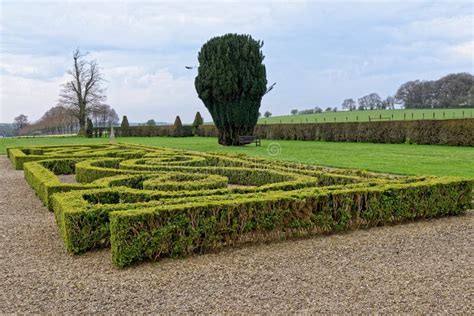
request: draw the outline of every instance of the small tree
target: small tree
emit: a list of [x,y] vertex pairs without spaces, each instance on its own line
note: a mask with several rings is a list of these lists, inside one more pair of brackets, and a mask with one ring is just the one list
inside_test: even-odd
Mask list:
[[342,108],[347,110],[352,111],[356,109],[356,105],[357,105],[355,101],[351,98],[349,99],[345,99],[342,104]]
[[83,58],[87,55],[81,53],[77,48],[73,54],[73,68],[68,70],[66,74],[70,75],[70,80],[64,84],[60,96],[59,104],[69,108],[71,112],[78,120],[80,128],[80,133],[84,133],[87,118],[92,107],[103,103],[106,100],[105,89],[100,86],[104,80],[96,61],[87,61]]
[[195,118],[193,124],[193,133],[196,134],[199,127],[200,126],[203,124],[203,119],[199,111],[198,111],[195,116]]
[[272,113],[268,111],[267,110],[264,114],[264,117],[267,118],[271,117],[272,115]]
[[129,124],[127,116],[124,115],[121,124],[121,135],[124,136],[129,136]]
[[86,125],[86,137],[91,138],[93,137],[93,124],[92,120],[88,117],[87,116]]
[[198,56],[199,63],[198,74],[195,80],[195,85],[198,95],[210,113],[218,131],[218,143],[224,145],[240,145],[239,136],[252,134],[258,119],[258,114],[262,98],[271,88],[267,89],[266,70],[263,62],[264,56],[261,50],[263,42],[254,40],[250,35],[227,34],[223,36],[213,38],[203,45]]
[[156,126],[156,123],[154,119],[151,119],[146,122],[146,126]]
[[174,123],[173,128],[173,132],[174,136],[182,136],[183,132],[183,126],[181,120],[179,116],[177,116]]
[[332,108],[331,107],[327,107],[325,111],[326,112],[331,112],[332,110]]
[[22,114],[21,114],[14,118],[14,121],[15,129],[20,130],[28,125],[29,125],[28,118],[26,115]]
[[180,116],[177,116],[174,123],[174,128],[177,129],[181,129],[183,127],[182,122],[180,118]]
[[296,109],[292,109],[291,111],[291,115],[297,115],[298,114],[298,110]]

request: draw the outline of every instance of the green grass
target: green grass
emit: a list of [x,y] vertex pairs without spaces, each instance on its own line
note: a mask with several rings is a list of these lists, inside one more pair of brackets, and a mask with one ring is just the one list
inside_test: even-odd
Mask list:
[[402,110],[375,110],[343,112],[326,112],[318,114],[277,116],[268,118],[262,118],[257,122],[260,124],[296,123],[308,123],[351,122],[365,122],[369,121],[369,116],[372,121],[381,121],[379,117],[382,117],[382,121],[393,120],[408,120],[431,119],[449,119],[474,118],[474,108],[463,108],[461,109],[424,109]]
[[[337,142],[295,141],[271,140],[263,140],[261,148],[249,145],[244,147],[225,147],[218,145],[215,138],[197,137],[182,138],[160,137],[130,137],[128,138],[117,138],[118,142],[131,143],[201,151],[207,151],[234,153],[244,153],[250,155],[297,162],[347,168],[355,168],[381,172],[414,175],[464,176],[474,178],[474,147],[461,147],[426,145],[394,144],[351,143]],[[68,137],[41,137],[39,138],[8,138],[0,139],[0,154],[5,154],[6,146],[47,145],[107,143],[107,139]],[[279,155],[269,155],[269,147],[279,149]]]
[[6,154],[6,147],[24,146],[37,145],[52,145],[75,144],[88,144],[108,142],[105,138],[101,139],[95,138],[88,138],[72,136],[68,137],[53,136],[51,137],[24,137],[4,138],[0,138],[0,154]]

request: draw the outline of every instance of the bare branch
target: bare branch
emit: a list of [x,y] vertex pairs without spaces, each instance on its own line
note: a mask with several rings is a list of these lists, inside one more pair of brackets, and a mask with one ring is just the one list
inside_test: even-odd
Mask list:
[[87,115],[91,112],[91,107],[102,104],[106,99],[105,90],[101,86],[103,79],[102,75],[96,61],[87,61],[83,58],[88,54],[81,53],[79,49],[76,49],[73,53],[73,65],[72,69],[67,70],[66,73],[71,76],[71,81],[64,84],[59,95],[59,104],[69,109],[73,116],[77,118],[82,129],[85,127],[86,119]]

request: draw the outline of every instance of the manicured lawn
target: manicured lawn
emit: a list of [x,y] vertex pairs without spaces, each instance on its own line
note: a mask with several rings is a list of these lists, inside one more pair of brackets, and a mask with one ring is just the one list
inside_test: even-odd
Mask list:
[[74,144],[87,144],[108,142],[108,140],[104,138],[102,139],[93,138],[75,137],[62,137],[56,136],[54,137],[32,137],[4,138],[0,138],[0,154],[5,155],[7,147],[24,146],[35,145],[51,145]]
[[392,120],[410,120],[433,119],[449,119],[474,118],[474,108],[465,108],[463,109],[439,109],[387,110],[377,110],[357,111],[345,112],[347,111],[333,112],[324,112],[319,114],[297,115],[290,115],[278,116],[267,118],[260,118],[258,124],[299,123],[352,122],[365,122],[369,121],[369,116],[372,121],[380,121],[381,116],[383,121]]
[[[238,153],[297,162],[348,168],[356,168],[391,173],[419,175],[444,175],[463,176],[474,178],[474,147],[461,147],[426,145],[394,144],[351,143],[335,142],[297,141],[263,140],[261,148],[249,145],[244,147],[225,147],[218,145],[215,138],[197,137],[182,138],[160,137],[130,137],[128,138],[117,138],[118,142],[130,143],[186,149],[190,150]],[[83,144],[107,142],[107,139],[92,139],[73,137],[66,138],[52,137],[42,137],[40,138],[30,138],[0,139],[0,153],[5,155],[5,147],[10,146],[39,145]],[[270,149],[276,150],[277,154],[273,155],[269,153]]]

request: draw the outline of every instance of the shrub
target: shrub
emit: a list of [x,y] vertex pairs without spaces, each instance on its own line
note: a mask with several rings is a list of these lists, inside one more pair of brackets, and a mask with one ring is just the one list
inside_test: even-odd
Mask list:
[[[317,123],[291,124],[275,124],[257,125],[254,134],[262,138],[271,139],[332,141],[341,142],[403,143],[463,146],[474,146],[474,119],[458,119],[454,120],[427,120],[372,122]],[[217,131],[213,125],[204,125],[199,130],[197,134],[200,136],[216,136]]]
[[93,137],[94,129],[92,121],[90,118],[87,118],[87,123],[86,130],[85,135],[86,133],[86,137],[91,138]]
[[203,120],[203,119],[199,111],[198,111],[195,116],[195,118],[192,125],[193,125],[193,133],[196,134],[200,126],[204,123]]
[[220,145],[240,145],[239,136],[253,134],[253,130],[257,122],[261,100],[267,89],[266,71],[263,62],[264,57],[261,49],[264,42],[256,41],[250,35],[227,34],[223,36],[213,38],[203,45],[198,56],[199,63],[198,74],[195,80],[195,86],[199,97],[209,111],[218,130],[218,139]]
[[[180,256],[217,250],[232,245],[338,231],[400,222],[414,219],[459,214],[471,206],[472,182],[461,178],[447,177],[418,177],[390,176],[358,170],[329,168],[237,155],[192,152],[180,150],[132,145],[111,145],[11,148],[7,152],[14,165],[22,157],[31,157],[37,161],[22,162],[26,179],[41,199],[53,211],[66,248],[71,253],[81,253],[96,248],[111,247],[113,263],[121,267],[146,259],[154,260],[168,256]],[[61,183],[58,174],[75,174],[78,183]]]
[[129,136],[129,128],[130,128],[127,116],[123,116],[123,118],[121,124],[121,136]]

